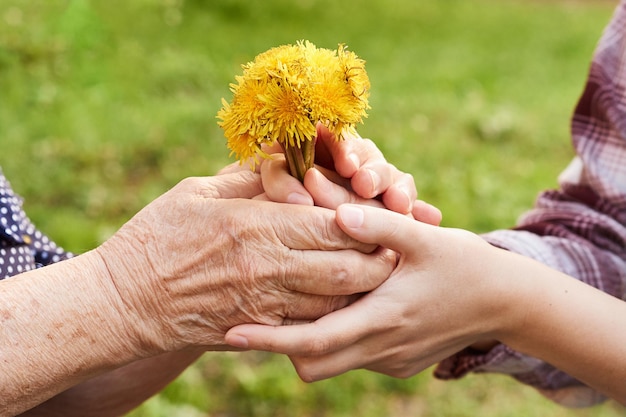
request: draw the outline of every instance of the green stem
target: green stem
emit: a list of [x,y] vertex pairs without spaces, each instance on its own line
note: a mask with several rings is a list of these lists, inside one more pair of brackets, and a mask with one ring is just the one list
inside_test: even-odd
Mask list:
[[310,141],[306,141],[301,144],[303,157],[304,157],[304,164],[306,168],[305,172],[310,168],[314,167],[315,153],[315,149],[316,137]]
[[281,143],[289,168],[290,174],[296,178],[301,182],[303,182],[306,171],[314,165],[315,140],[312,141],[306,141],[302,142],[300,147],[289,146],[287,140],[285,143]]

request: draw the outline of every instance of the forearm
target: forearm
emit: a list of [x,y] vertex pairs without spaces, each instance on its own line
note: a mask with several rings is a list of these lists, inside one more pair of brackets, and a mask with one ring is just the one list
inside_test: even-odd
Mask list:
[[128,332],[121,314],[121,302],[107,275],[106,268],[97,254],[93,251],[70,260],[16,276],[0,283],[0,360],[3,365],[0,382],[0,416],[13,415],[26,410],[71,387],[93,377],[139,359],[134,336]]
[[497,338],[515,350],[543,360],[608,396],[626,404],[626,316],[626,302],[606,294],[588,285],[530,259],[511,253],[501,252],[501,274],[508,274],[505,279],[508,293],[515,299],[511,301],[515,318],[505,325]]
[[123,415],[139,405],[147,399],[160,391],[173,380],[202,354],[198,349],[189,351],[170,353],[151,358],[138,361],[80,384],[54,397],[33,409],[22,414],[23,417],[96,417],[119,416]]

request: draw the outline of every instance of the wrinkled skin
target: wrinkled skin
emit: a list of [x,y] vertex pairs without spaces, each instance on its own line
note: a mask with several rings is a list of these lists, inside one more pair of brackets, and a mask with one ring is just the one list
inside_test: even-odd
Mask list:
[[376,288],[389,275],[395,263],[393,256],[370,245],[364,245],[348,237],[337,225],[332,211],[317,207],[285,205],[264,201],[243,201],[239,198],[251,198],[262,192],[259,174],[241,171],[212,178],[194,178],[185,180],[139,213],[98,250],[105,262],[125,307],[123,314],[136,324],[134,331],[147,351],[170,351],[193,346],[218,346],[224,344],[223,336],[229,328],[242,323],[282,324],[287,320],[310,320],[346,305],[355,298],[350,295]]
[[[0,290],[3,305],[11,307],[0,329],[5,365],[2,376],[0,408],[11,416],[32,409],[25,415],[102,416],[122,415],[161,389],[207,350],[236,349],[225,345],[224,334],[231,327],[248,323],[276,325],[295,322],[308,322],[350,304],[385,281],[396,264],[396,255],[350,238],[336,225],[334,209],[337,201],[311,191],[311,184],[342,190],[344,198],[378,206],[387,205],[404,214],[414,213],[418,202],[412,178],[391,167],[372,143],[355,137],[339,142],[322,129],[316,145],[320,170],[310,170],[304,185],[285,174],[261,180],[261,171],[269,173],[282,162],[278,158],[256,172],[236,164],[227,167],[216,177],[186,179],[143,209],[102,246],[71,259],[3,281]],[[263,184],[277,201],[299,202],[304,206],[270,203]],[[435,218],[441,214],[433,208]]]
[[[441,228],[421,223],[385,210],[363,208],[361,214],[354,215],[350,205],[341,205],[338,210],[338,223],[354,237],[369,243],[378,243],[399,253],[400,259],[397,268],[383,284],[348,307],[330,314],[310,324],[284,327],[270,327],[246,325],[231,329],[226,340],[240,346],[289,354],[299,374],[306,381],[314,381],[334,376],[356,368],[364,368],[397,377],[412,376],[442,359],[487,336],[492,324],[480,319],[490,312],[505,311],[507,307],[494,302],[498,287],[483,277],[480,265],[468,264],[465,259],[481,256],[488,265],[493,252],[501,251],[491,247],[476,235],[460,230]],[[446,262],[433,262],[433,258],[445,258]],[[464,269],[464,265],[476,268]],[[358,221],[362,223],[358,226],[353,225]]]

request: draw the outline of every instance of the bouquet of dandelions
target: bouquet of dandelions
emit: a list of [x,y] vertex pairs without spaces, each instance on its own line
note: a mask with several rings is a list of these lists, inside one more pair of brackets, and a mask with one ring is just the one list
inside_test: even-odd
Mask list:
[[236,76],[237,83],[229,85],[234,96],[231,104],[222,98],[223,108],[218,112],[219,126],[224,130],[229,149],[242,162],[249,161],[253,169],[259,161],[257,157],[268,158],[267,153],[263,151],[262,145],[278,143],[282,146],[291,174],[302,182],[307,169],[313,167],[316,136],[316,123],[323,123],[340,141],[346,131],[354,132],[357,123],[362,123],[367,114],[370,83],[364,65],[364,61],[340,44],[337,50],[319,48],[307,41],[301,41],[293,45],[285,45],[273,48],[257,56],[253,62],[242,65],[244,75]]

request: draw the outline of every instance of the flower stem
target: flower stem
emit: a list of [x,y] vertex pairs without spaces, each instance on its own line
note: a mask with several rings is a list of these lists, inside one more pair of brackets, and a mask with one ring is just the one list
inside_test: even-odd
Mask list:
[[291,175],[298,179],[301,182],[303,182],[306,171],[314,165],[315,139],[314,140],[301,142],[300,147],[294,146],[289,146],[288,141],[281,143],[288,165]]

